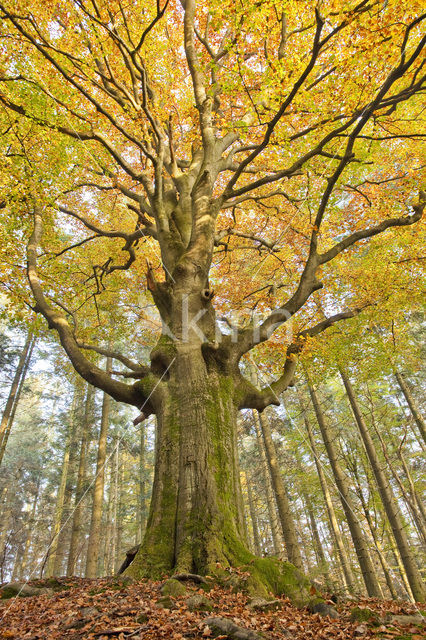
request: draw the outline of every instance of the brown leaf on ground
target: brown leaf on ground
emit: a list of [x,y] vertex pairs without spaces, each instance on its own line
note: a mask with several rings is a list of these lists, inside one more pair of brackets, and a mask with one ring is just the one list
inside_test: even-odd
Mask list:
[[[214,636],[206,621],[209,617],[223,619],[245,630],[248,636],[256,634],[268,640],[371,640],[391,640],[407,633],[407,627],[385,621],[387,616],[419,614],[418,607],[407,602],[383,601],[372,599],[351,600],[336,605],[340,618],[334,619],[310,613],[307,609],[296,609],[287,598],[280,598],[278,610],[254,610],[249,605],[251,598],[245,594],[237,593],[215,586],[207,594],[214,612],[190,611],[185,602],[189,595],[200,593],[199,584],[187,582],[187,595],[172,598],[174,609],[159,608],[155,605],[161,596],[160,582],[143,581],[124,584],[112,578],[93,580],[62,577],[61,583],[65,590],[49,594],[0,601],[0,640],[108,640],[112,639],[163,640],[203,640]],[[378,615],[380,627],[364,623],[350,622],[350,611],[355,606],[368,607]],[[423,638],[421,627],[410,625],[411,640]],[[364,626],[362,636],[356,629]],[[218,637],[224,640],[228,637],[223,633]]]

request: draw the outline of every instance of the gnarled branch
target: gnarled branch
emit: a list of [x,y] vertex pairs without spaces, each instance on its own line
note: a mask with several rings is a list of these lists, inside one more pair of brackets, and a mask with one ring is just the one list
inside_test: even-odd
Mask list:
[[258,389],[244,378],[240,375],[240,384],[237,392],[241,398],[239,408],[254,408],[261,411],[270,405],[280,405],[280,396],[288,387],[292,385],[297,366],[298,358],[303,349],[308,337],[313,337],[321,333],[338,322],[354,317],[362,311],[361,307],[355,309],[339,313],[327,318],[313,326],[298,333],[292,343],[288,346],[282,375],[266,387]]
[[143,396],[139,387],[123,383],[115,380],[106,372],[87,360],[80,350],[79,346],[74,336],[73,331],[64,314],[58,310],[51,308],[44,295],[37,271],[37,252],[41,243],[42,231],[42,213],[40,207],[36,205],[34,209],[34,228],[27,246],[27,275],[36,303],[34,310],[41,313],[46,319],[50,328],[57,331],[62,345],[76,370],[87,382],[105,391],[116,400],[140,407],[149,398]]

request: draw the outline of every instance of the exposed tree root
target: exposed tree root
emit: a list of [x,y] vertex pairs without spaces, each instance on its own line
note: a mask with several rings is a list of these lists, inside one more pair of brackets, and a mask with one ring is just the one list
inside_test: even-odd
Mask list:
[[230,620],[226,618],[213,617],[205,620],[205,624],[212,630],[213,634],[220,635],[224,635],[235,640],[262,640],[262,637],[258,634],[248,629],[243,628],[237,625]]

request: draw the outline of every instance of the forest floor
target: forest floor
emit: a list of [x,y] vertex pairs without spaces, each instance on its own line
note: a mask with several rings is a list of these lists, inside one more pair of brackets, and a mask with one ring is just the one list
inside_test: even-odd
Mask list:
[[[329,602],[338,612],[338,618],[311,613],[306,609],[296,609],[287,598],[277,599],[275,611],[255,610],[249,596],[215,586],[207,593],[194,583],[185,583],[186,593],[176,597],[165,597],[161,591],[162,582],[146,581],[127,583],[126,579],[108,578],[93,580],[74,578],[62,578],[55,581],[55,591],[40,595],[0,600],[0,638],[22,640],[55,639],[80,640],[138,639],[203,640],[210,638],[229,638],[277,640],[334,640],[358,638],[358,640],[420,640],[426,637],[420,625],[407,616],[419,615],[418,607],[407,602],[381,601],[373,599],[347,600],[336,604]],[[369,621],[351,621],[351,612],[356,607],[367,610]],[[215,628],[212,618],[235,624],[224,633]],[[207,597],[209,611],[191,610],[195,604],[205,603]],[[31,581],[31,587],[50,586],[43,582]],[[405,617],[392,620],[397,615]]]

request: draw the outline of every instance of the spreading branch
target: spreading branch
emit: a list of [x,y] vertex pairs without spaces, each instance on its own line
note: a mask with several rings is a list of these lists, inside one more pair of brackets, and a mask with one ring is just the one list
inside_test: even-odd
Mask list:
[[282,374],[278,379],[272,382],[262,389],[258,389],[244,378],[240,375],[240,384],[238,392],[242,398],[239,408],[254,408],[260,411],[264,410],[268,405],[280,405],[280,396],[288,387],[293,385],[293,381],[297,366],[299,354],[302,352],[308,338],[316,336],[335,324],[344,320],[352,318],[359,314],[363,308],[357,308],[339,313],[327,318],[313,326],[299,332],[288,347],[286,351],[286,356]]
[[418,202],[413,205],[414,213],[411,215],[406,215],[395,218],[390,218],[372,227],[355,232],[349,235],[330,249],[319,256],[320,265],[331,261],[338,255],[358,242],[364,239],[370,238],[382,233],[388,229],[395,227],[402,227],[412,225],[421,219],[426,203],[426,192],[420,191]]
[[36,302],[34,310],[41,313],[47,321],[50,328],[57,331],[62,345],[77,372],[89,383],[105,391],[115,399],[136,406],[140,406],[144,400],[138,388],[115,380],[106,372],[87,360],[82,353],[74,336],[73,331],[64,314],[58,310],[51,308],[46,299],[37,272],[37,253],[40,246],[42,234],[42,211],[37,205],[34,209],[34,227],[27,246],[27,273],[30,286]]

